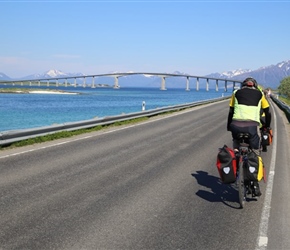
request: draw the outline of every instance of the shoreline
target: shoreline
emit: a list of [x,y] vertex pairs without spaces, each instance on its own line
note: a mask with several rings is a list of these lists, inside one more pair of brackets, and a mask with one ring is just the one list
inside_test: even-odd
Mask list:
[[50,91],[40,90],[42,91],[36,90],[31,90],[33,91],[28,91],[29,94],[69,94],[76,95],[81,93],[73,92],[57,91],[53,90],[54,91]]
[[21,89],[17,88],[13,89],[1,89],[0,87],[0,93],[9,94],[64,94],[77,95],[81,93],[75,92],[71,92],[60,90],[48,90],[28,89]]

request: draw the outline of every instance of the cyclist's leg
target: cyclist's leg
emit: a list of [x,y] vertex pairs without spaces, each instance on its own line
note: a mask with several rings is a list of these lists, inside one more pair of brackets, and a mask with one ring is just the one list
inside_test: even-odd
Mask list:
[[[262,116],[260,118],[261,127],[260,125],[260,139],[263,135],[262,134],[263,127],[264,127],[266,123],[265,118],[265,116]],[[267,147],[266,145],[262,143],[262,139],[261,138],[262,150],[263,152],[267,152]],[[264,113],[262,114],[264,115]]]
[[[251,136],[249,142],[251,149],[258,155],[260,155],[260,139],[261,141],[260,134],[260,130],[258,126],[250,126],[252,127],[248,127],[248,131]],[[257,181],[253,181],[252,184],[252,195],[255,196],[261,196],[261,190],[260,192],[259,182]]]
[[251,127],[247,127],[248,131],[249,134],[251,135],[249,141],[250,146],[253,151],[258,155],[260,155],[260,145],[261,141],[260,134],[260,128],[259,130],[258,126],[249,126]]
[[260,132],[261,144],[262,150],[263,152],[267,152],[267,146],[264,139],[263,140],[264,135],[263,132],[264,134],[263,128],[260,128]]
[[230,124],[230,129],[232,133],[233,143],[233,149],[238,151],[239,145],[239,140],[237,139],[237,135],[242,132],[247,132],[244,127],[240,127],[233,124]]

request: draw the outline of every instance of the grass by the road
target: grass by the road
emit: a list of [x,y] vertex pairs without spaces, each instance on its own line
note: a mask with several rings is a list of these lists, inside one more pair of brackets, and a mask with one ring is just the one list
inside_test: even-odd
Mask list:
[[98,131],[105,128],[109,128],[111,127],[123,125],[135,123],[147,120],[150,118],[148,117],[140,117],[142,118],[137,118],[129,120],[118,122],[112,123],[114,124],[104,125],[100,125],[90,128],[86,129],[82,129],[71,131],[64,131],[58,132],[51,134],[28,139],[17,142],[12,143],[9,145],[0,146],[0,150],[7,149],[8,149],[30,145],[37,143],[45,142],[59,139],[64,138],[72,137],[73,136],[91,132]]

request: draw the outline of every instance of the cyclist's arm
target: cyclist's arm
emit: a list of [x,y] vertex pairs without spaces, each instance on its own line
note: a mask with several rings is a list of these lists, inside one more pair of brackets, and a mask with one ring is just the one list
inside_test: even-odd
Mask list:
[[262,94],[261,104],[261,108],[264,109],[270,107],[269,103],[265,96],[263,95]]
[[234,94],[233,94],[230,101],[229,105],[230,107],[228,115],[227,126],[227,130],[230,131],[230,128],[229,127],[232,121],[233,116],[234,112],[234,106],[235,98]]
[[265,125],[266,127],[270,127],[271,121],[271,115],[269,102],[267,100],[263,94],[261,102],[261,106],[265,114]]
[[264,108],[265,118],[265,125],[268,129],[270,127],[271,121],[271,113],[269,107],[265,109]]
[[230,131],[230,124],[231,124],[234,112],[234,107],[230,107],[228,115],[227,126],[227,130]]

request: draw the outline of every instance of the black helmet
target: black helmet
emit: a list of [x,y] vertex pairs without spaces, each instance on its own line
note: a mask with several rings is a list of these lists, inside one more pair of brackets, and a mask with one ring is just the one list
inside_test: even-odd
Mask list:
[[254,78],[250,77],[246,78],[242,83],[242,87],[246,86],[253,87],[257,88],[258,86],[257,82]]

